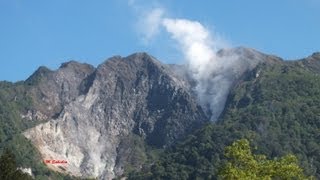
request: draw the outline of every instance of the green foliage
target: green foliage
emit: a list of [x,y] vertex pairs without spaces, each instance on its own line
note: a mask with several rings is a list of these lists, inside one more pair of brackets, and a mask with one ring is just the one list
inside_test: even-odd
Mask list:
[[0,144],[5,142],[13,136],[13,135],[18,134],[29,127],[33,126],[36,122],[27,122],[22,120],[20,116],[21,113],[32,107],[32,101],[30,97],[26,96],[26,90],[22,83],[17,83],[15,84],[7,82],[0,82]]
[[28,128],[35,126],[39,122],[21,119],[21,113],[26,113],[27,110],[33,109],[33,105],[31,97],[27,96],[28,86],[21,82],[16,83],[4,82],[0,82],[0,155],[6,149],[11,149],[10,153],[14,155],[15,157],[14,165],[20,167],[31,167],[36,179],[42,179],[46,180],[50,178],[55,179],[73,179],[71,177],[50,171],[43,163],[40,155],[31,143],[31,142],[24,137],[21,133]]
[[158,159],[163,151],[162,149],[158,149],[149,146],[145,143],[143,138],[135,134],[131,134],[131,135],[123,139],[121,143],[120,144],[121,149],[118,153],[119,157],[121,158],[125,158],[124,165],[124,176],[122,176],[115,179],[121,179],[127,175],[130,174],[134,175],[132,174],[141,168],[143,164],[148,164],[158,160]]
[[[281,156],[290,153],[296,154],[301,161],[301,164],[308,174],[316,174],[320,177],[320,157],[316,154],[320,153],[320,84],[320,79],[319,74],[312,72],[293,63],[286,63],[288,64],[270,66],[263,65],[257,68],[262,70],[259,78],[249,79],[238,84],[231,93],[222,120],[218,123],[228,127],[230,132],[240,132],[238,138],[245,137],[251,139],[254,144],[259,147],[259,153],[265,154],[270,157]],[[249,97],[250,101],[244,106],[240,104],[241,100],[245,97]]]
[[25,173],[18,169],[18,166],[17,166],[14,154],[13,154],[7,149],[6,149],[0,158],[0,179],[3,180],[31,180],[32,178],[31,176]]
[[145,166],[140,172],[133,172],[129,175],[129,179],[214,179],[217,172],[216,168],[221,164],[221,160],[218,152],[223,150],[223,142],[214,142],[214,139],[212,137],[220,136],[224,136],[224,134],[220,134],[220,132],[213,134],[211,132],[217,132],[212,125],[209,125],[204,128],[200,130],[194,135],[190,136],[183,142],[178,144],[160,155],[160,159],[157,161]]
[[268,160],[265,155],[254,155],[251,150],[249,143],[249,141],[245,139],[241,139],[236,141],[231,145],[225,148],[225,156],[228,158],[228,162],[221,169],[219,173],[219,179],[244,179],[257,180],[286,179],[314,179],[311,177],[307,177],[303,174],[303,170],[299,167],[297,158],[293,155],[287,155],[280,158],[281,159],[276,158],[272,160]]

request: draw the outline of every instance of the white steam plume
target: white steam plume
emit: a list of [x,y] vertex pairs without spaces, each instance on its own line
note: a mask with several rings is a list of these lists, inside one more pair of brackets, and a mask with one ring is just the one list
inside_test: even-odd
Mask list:
[[219,58],[216,53],[220,46],[219,42],[215,42],[212,36],[208,30],[198,22],[184,19],[176,19],[164,18],[161,24],[165,27],[166,31],[170,33],[172,38],[176,40],[180,45],[182,52],[187,60],[192,77],[196,80],[197,84],[195,88],[200,102],[203,108],[210,111],[212,120],[216,120],[222,111],[232,82],[224,72],[231,64],[224,62],[226,59]]
[[215,58],[215,51],[213,47],[212,49],[211,42],[212,42],[209,31],[202,26],[199,22],[191,21],[183,19],[172,19],[166,18],[162,20],[162,24],[165,28],[171,35],[171,37],[177,41],[180,45],[181,49],[187,60],[194,75],[195,75],[199,78],[203,76],[208,66],[213,63],[212,59]]
[[218,56],[217,51],[222,48],[225,48],[225,43],[222,43],[219,38],[212,35],[209,30],[200,23],[196,21],[192,21],[185,19],[175,19],[167,17],[164,10],[159,8],[153,10],[146,16],[141,17],[144,21],[151,26],[145,28],[149,31],[145,31],[145,38],[150,39],[160,31],[159,28],[164,28],[167,33],[169,33],[172,39],[178,42],[179,48],[183,54],[188,64],[190,74],[196,82],[197,84],[194,89],[198,97],[198,99],[205,111],[211,115],[211,120],[216,120],[224,109],[225,102],[230,88],[232,84],[239,74],[240,74],[246,69],[248,65],[239,61],[239,58],[232,53],[227,56]]

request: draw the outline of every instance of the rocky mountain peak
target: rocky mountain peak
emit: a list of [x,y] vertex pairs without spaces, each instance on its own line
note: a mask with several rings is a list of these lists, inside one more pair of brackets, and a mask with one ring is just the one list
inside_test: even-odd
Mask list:
[[306,67],[310,70],[316,73],[320,73],[320,52],[316,52],[314,53],[308,57],[306,58],[301,59],[297,61],[292,62],[294,63],[298,63],[300,66],[304,67]]
[[26,80],[26,84],[32,85],[31,89],[29,93],[33,99],[35,103],[35,107],[44,114],[49,117],[57,116],[61,111],[66,103],[68,103],[72,101],[78,96],[82,93],[81,90],[82,82],[96,70],[92,65],[81,63],[74,61],[70,61],[61,65],[59,69],[53,71],[45,67],[41,67]]
[[311,57],[315,58],[316,59],[320,60],[320,52],[316,52],[312,54]]
[[126,57],[116,56],[114,56],[106,60],[105,62],[98,66],[98,68],[102,66],[115,67],[123,66],[125,64],[131,67],[137,68],[138,67],[144,68],[148,68],[148,66],[155,66],[159,67],[163,66],[161,62],[160,62],[150,55],[144,52],[138,52],[140,53],[135,53]]
[[30,77],[26,79],[25,83],[28,84],[34,84],[38,83],[41,79],[48,77],[49,75],[53,73],[53,71],[48,68],[44,66],[40,66]]
[[[89,177],[98,177],[102,179],[110,179],[117,175],[122,174],[124,167],[132,158],[133,154],[126,152],[132,152],[135,147],[128,145],[131,139],[136,136],[150,146],[163,147],[171,145],[208,121],[208,117],[203,112],[196,99],[190,92],[187,87],[188,82],[176,75],[168,65],[162,64],[151,56],[145,53],[136,53],[127,57],[114,56],[98,66],[96,69],[88,65],[75,62],[65,63],[55,72],[49,80],[43,81],[32,89],[32,94],[38,104],[37,109],[49,115],[49,121],[26,131],[25,136],[33,142],[44,158],[50,159],[55,158],[67,160],[69,164],[65,172],[78,176]],[[54,170],[61,171],[58,167],[52,166]]]
[[266,55],[254,49],[240,46],[241,47],[229,48],[225,48],[218,51],[217,54],[221,56],[225,56],[236,55],[248,57],[261,57]]
[[42,75],[47,74],[51,72],[54,72],[47,67],[45,66],[41,66],[32,74],[41,74]]
[[218,55],[221,56],[227,56],[225,57],[232,56],[238,56],[240,59],[252,61],[254,63],[258,62],[275,63],[281,63],[283,60],[279,57],[276,56],[263,53],[254,49],[240,46],[241,47],[237,47],[228,49],[222,49],[217,52]]
[[150,55],[144,52],[137,52],[139,53],[135,53],[125,58],[125,60],[130,61],[132,63],[137,64],[135,65],[149,64],[153,64],[158,66],[162,66],[162,63],[157,60],[157,59]]
[[64,68],[71,69],[83,70],[86,69],[93,69],[95,68],[91,65],[86,63],[81,63],[77,61],[73,60],[66,62],[61,64],[59,68],[60,69],[66,69]]

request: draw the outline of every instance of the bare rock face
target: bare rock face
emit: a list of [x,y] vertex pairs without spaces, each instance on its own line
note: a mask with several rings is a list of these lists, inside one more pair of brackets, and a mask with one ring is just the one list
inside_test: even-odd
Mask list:
[[30,94],[34,101],[36,106],[36,110],[38,110],[48,117],[57,116],[59,115],[65,105],[74,100],[81,94],[81,83],[90,75],[94,72],[95,68],[88,64],[83,64],[73,61],[69,61],[71,62],[63,63],[57,71],[52,71],[45,67],[41,67],[31,76],[27,79],[25,83],[31,85]]
[[125,58],[118,56],[111,58],[95,68],[89,65],[72,62],[64,64],[56,71],[52,71],[42,68],[27,80],[32,87],[30,92],[38,106],[38,110],[49,117],[47,122],[25,131],[24,135],[33,142],[42,155],[43,159],[66,160],[67,165],[55,164],[47,164],[50,168],[77,176],[86,177],[97,177],[101,179],[110,179],[123,173],[123,167],[130,156],[125,152],[131,150],[126,144],[129,138],[134,134],[144,139],[147,144],[158,147],[164,147],[173,143],[178,139],[183,137],[209,120],[190,92],[190,83],[184,78],[173,71],[168,65],[164,65],[145,53],[137,53]]

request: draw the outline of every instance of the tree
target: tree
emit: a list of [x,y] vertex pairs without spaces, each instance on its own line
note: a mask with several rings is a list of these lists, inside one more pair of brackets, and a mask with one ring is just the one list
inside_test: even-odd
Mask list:
[[241,139],[236,141],[231,145],[225,148],[225,156],[229,159],[226,163],[219,171],[219,179],[243,179],[258,180],[265,179],[263,180],[280,179],[315,179],[311,177],[304,176],[303,169],[299,167],[297,158],[293,155],[290,154],[280,158],[276,158],[272,160],[268,160],[265,155],[254,155],[251,150],[250,146],[249,141],[245,139]]
[[7,149],[3,152],[3,153],[0,158],[0,179],[3,180],[31,180],[32,178],[32,177],[18,169],[16,163],[15,157],[13,153]]

